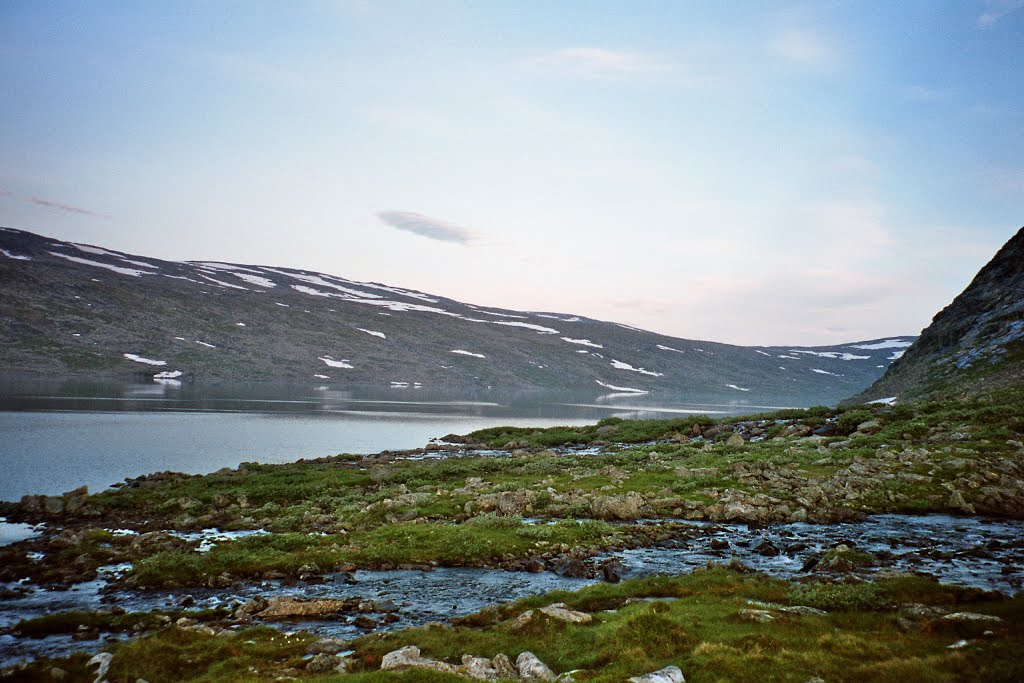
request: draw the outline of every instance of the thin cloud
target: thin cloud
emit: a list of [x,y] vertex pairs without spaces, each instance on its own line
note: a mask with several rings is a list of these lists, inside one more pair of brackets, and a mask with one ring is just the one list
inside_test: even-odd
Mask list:
[[71,213],[106,218],[106,215],[92,210],[64,203],[33,196],[26,201],[36,205],[60,210]]
[[985,10],[977,19],[977,24],[979,28],[986,29],[992,28],[1002,19],[1008,15],[1024,8],[1024,0],[985,0]]
[[633,52],[594,47],[576,47],[553,50],[530,60],[531,66],[545,71],[589,78],[605,78],[665,73],[673,70],[672,66]]
[[384,223],[399,230],[410,232],[433,240],[468,245],[476,240],[477,234],[465,228],[437,219],[413,212],[395,211],[383,211],[376,214],[379,219]]

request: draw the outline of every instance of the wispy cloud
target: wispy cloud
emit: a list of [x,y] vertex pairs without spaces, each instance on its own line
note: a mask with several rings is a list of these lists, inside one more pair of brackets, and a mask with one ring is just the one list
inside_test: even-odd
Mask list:
[[1024,0],[985,0],[984,5],[984,11],[977,17],[977,24],[979,28],[986,29],[994,27],[1001,19],[1012,13],[1024,8]]
[[655,74],[671,72],[673,67],[648,56],[629,51],[594,47],[574,47],[553,50],[533,58],[529,62],[533,67],[550,72],[588,78],[608,78]]
[[377,213],[377,217],[385,224],[397,229],[413,233],[434,240],[467,245],[475,241],[478,235],[472,231],[445,221],[412,212],[396,211],[383,211]]
[[48,199],[32,196],[27,199],[28,203],[76,214],[107,218],[107,215],[96,211]]

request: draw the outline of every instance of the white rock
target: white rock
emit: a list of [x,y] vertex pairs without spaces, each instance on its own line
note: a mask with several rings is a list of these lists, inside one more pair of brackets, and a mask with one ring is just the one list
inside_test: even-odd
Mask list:
[[106,652],[101,652],[93,656],[87,663],[87,668],[98,664],[98,668],[96,674],[95,683],[99,683],[104,680],[110,666],[113,655]]
[[527,651],[520,654],[517,658],[516,663],[520,676],[525,679],[540,680],[554,680],[556,676],[552,670],[535,656],[532,652]]
[[673,665],[641,676],[633,677],[627,679],[632,683],[685,683],[685,679],[682,672],[679,667]]
[[381,670],[399,671],[411,668],[421,668],[450,673],[457,673],[456,667],[446,663],[422,657],[419,648],[415,646],[408,646],[386,654],[382,661]]
[[475,657],[465,653],[461,658],[462,662],[463,675],[476,680],[495,680],[499,677],[497,669],[493,666],[491,660],[483,657]]

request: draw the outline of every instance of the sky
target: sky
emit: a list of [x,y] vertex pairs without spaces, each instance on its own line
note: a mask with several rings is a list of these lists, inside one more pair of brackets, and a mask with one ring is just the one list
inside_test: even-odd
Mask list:
[[4,0],[0,10],[0,225],[170,260],[214,260],[294,267],[406,287],[485,306],[578,314],[677,336],[742,344],[828,344],[919,332],[1024,222],[1024,0],[873,0],[824,2],[471,1],[143,2]]

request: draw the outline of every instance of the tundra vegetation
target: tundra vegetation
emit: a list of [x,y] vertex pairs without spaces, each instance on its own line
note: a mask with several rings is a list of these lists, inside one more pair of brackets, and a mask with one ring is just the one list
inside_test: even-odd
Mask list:
[[[541,571],[628,547],[654,545],[681,531],[686,520],[829,523],[881,512],[943,512],[1024,518],[1024,391],[1010,389],[979,397],[890,405],[882,403],[799,410],[725,419],[604,420],[592,426],[543,429],[497,428],[447,438],[418,451],[361,457],[349,454],[276,466],[248,463],[202,477],[160,472],[91,496],[80,490],[58,498],[29,497],[0,509],[11,521],[49,521],[54,531],[0,550],[0,578],[57,586],[93,578],[98,567],[130,561],[132,567],[118,580],[124,589],[228,586],[268,578],[302,582],[357,569],[462,566]],[[25,637],[87,629],[134,634],[110,648],[110,681],[301,679],[320,680],[465,680],[464,655],[485,659],[531,652],[555,672],[582,681],[624,680],[675,664],[690,681],[747,680],[1023,680],[1021,599],[939,584],[920,577],[882,576],[867,582],[855,572],[873,559],[857,549],[838,548],[820,560],[837,570],[789,582],[747,571],[741,566],[713,566],[685,576],[643,578],[534,597],[442,624],[367,635],[329,650],[313,635],[256,626],[228,611],[145,613],[61,613],[16,625],[7,632]],[[19,680],[92,680],[87,655],[42,660],[6,673]],[[218,543],[206,553],[181,532],[210,528],[266,531]],[[380,671],[386,654],[413,645],[434,668]],[[540,612],[522,624],[521,613],[557,603],[591,616],[585,623],[566,622]],[[655,526],[622,523],[643,517],[664,520]],[[40,551],[52,559],[42,564],[29,558]]]

